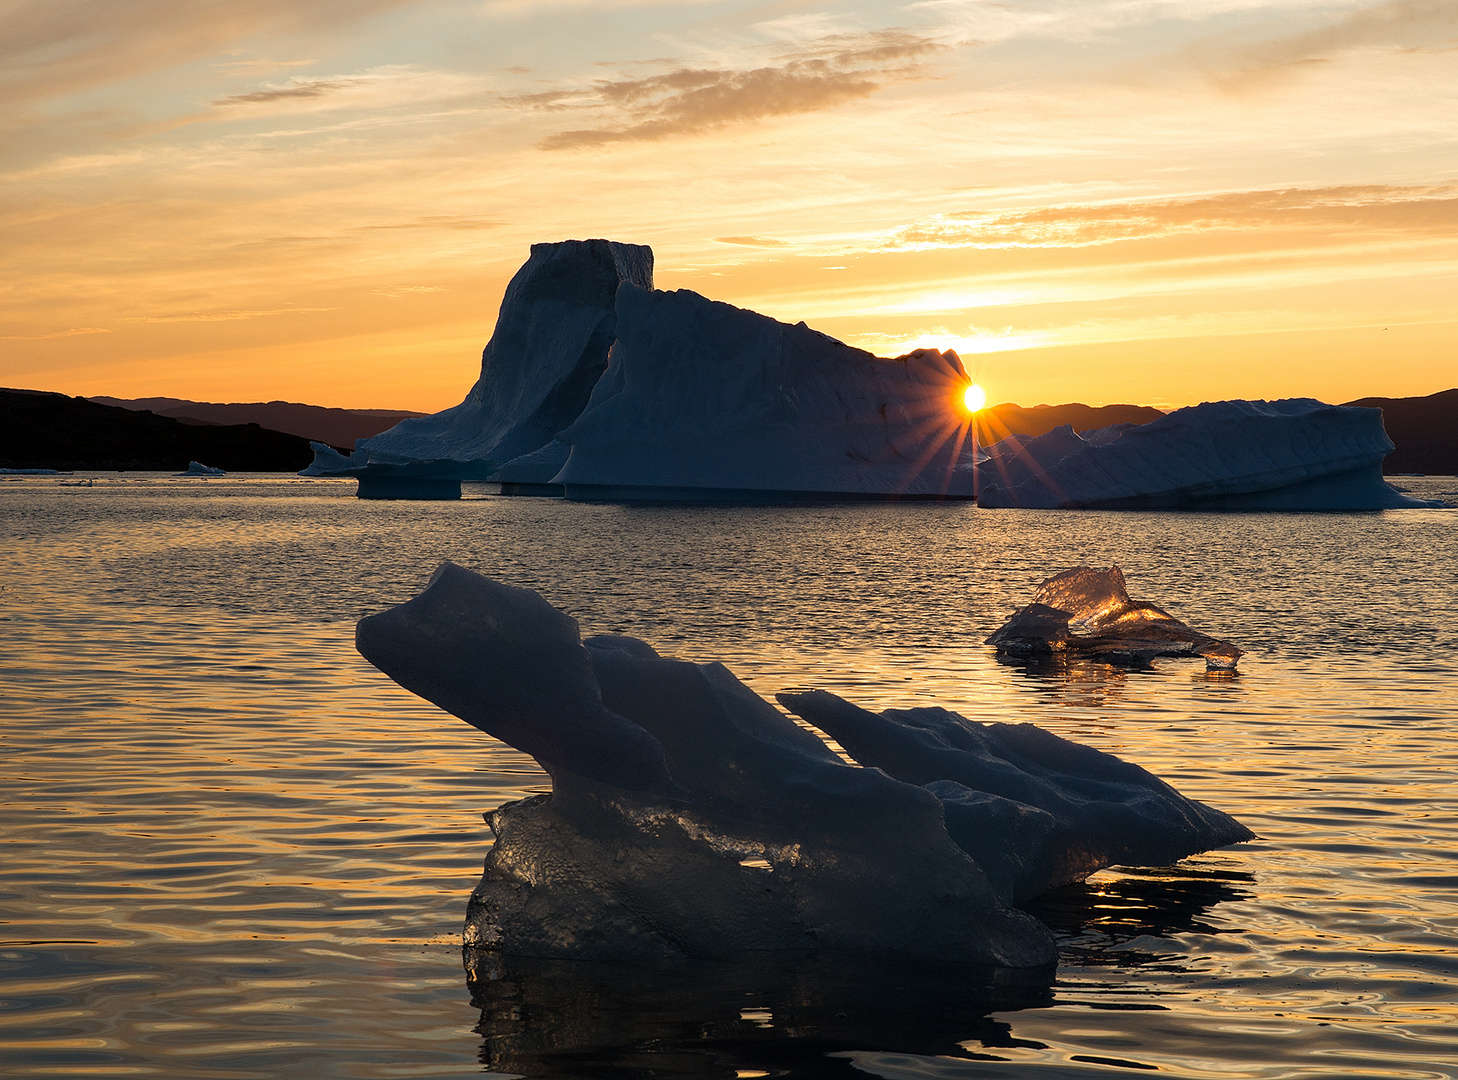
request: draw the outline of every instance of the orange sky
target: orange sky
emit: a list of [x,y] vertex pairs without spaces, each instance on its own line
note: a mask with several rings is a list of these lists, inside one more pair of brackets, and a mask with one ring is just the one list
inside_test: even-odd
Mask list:
[[534,242],[595,236],[653,245],[660,288],[686,287],[892,355],[921,343],[956,348],[995,401],[1181,404],[1222,397],[1418,395],[1458,384],[1458,6],[1450,0],[1060,0],[821,4],[532,0],[146,0],[19,0],[0,16],[0,384],[90,394],[436,409],[458,402],[474,380],[505,284]]

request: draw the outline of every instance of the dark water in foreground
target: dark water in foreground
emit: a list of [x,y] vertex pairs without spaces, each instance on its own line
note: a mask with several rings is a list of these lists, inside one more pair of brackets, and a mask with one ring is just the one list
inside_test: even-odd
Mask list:
[[[448,504],[360,503],[347,483],[251,478],[198,481],[108,476],[85,488],[34,477],[0,486],[0,1073],[6,1076],[459,1077],[488,1069],[537,1076],[1091,1077],[1154,1073],[1187,1078],[1458,1077],[1458,513],[1234,515],[980,511],[965,505],[867,505],[757,509],[600,506],[490,498]],[[684,658],[723,660],[759,692],[819,685],[873,707],[938,702],[976,719],[1024,720],[1132,759],[1244,821],[1263,839],[1156,871],[1111,871],[1037,903],[1063,944],[1055,978],[912,967],[878,958],[769,956],[651,971],[542,963],[463,972],[458,931],[489,840],[480,812],[546,785],[535,764],[394,686],[353,652],[353,620],[416,593],[442,557],[539,590],[593,632],[630,632]],[[998,664],[980,641],[1050,573],[1080,562],[1123,565],[1134,594],[1250,651],[1234,680],[1174,660],[1143,674],[1097,666],[1037,672]],[[1419,494],[1455,496],[1458,480],[1407,480]]]

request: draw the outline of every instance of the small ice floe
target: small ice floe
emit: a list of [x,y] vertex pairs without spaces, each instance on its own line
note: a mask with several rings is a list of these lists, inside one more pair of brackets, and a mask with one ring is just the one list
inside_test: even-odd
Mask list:
[[1253,838],[1230,816],[1183,796],[1140,767],[1026,724],[978,723],[939,708],[871,713],[824,691],[779,695],[783,706],[838,741],[859,764],[847,764],[823,739],[756,695],[722,665],[669,660],[638,639],[614,635],[580,639],[577,623],[539,597],[445,562],[418,597],[357,624],[358,651],[396,682],[535,758],[552,778],[552,792],[503,805],[486,816],[496,838],[467,909],[465,945],[512,956],[607,961],[718,957],[759,950],[869,950],[935,961],[1033,968],[1054,964],[1057,952],[1050,929],[1014,904],[1113,864],[1166,865],[1189,854]]
[[186,470],[174,475],[181,477],[215,477],[225,475],[225,470],[209,466],[196,461],[190,461]]
[[1243,651],[1231,644],[1197,632],[1156,605],[1130,599],[1121,569],[1117,565],[1104,569],[1080,566],[1049,578],[1040,585],[1033,602],[1014,613],[1003,626],[985,640],[1002,654],[1018,658],[1066,657],[1072,659],[1091,659],[1124,666],[1147,667],[1155,657],[1202,656],[1209,671],[1233,671]]

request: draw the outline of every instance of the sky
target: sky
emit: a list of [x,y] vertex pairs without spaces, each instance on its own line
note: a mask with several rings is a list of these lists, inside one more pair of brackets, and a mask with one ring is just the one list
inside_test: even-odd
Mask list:
[[1221,398],[1412,396],[1458,386],[1458,0],[917,0],[909,3],[515,0],[0,0],[0,385],[82,394],[435,410],[457,403],[475,380],[506,284],[536,242],[599,237],[653,246],[658,288],[684,288],[820,330],[885,356],[924,346],[956,349],[993,402],[1181,405]]

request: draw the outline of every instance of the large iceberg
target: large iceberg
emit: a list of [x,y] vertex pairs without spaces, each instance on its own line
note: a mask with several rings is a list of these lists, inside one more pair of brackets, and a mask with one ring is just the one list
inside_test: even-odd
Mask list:
[[1025,724],[978,724],[941,709],[868,712],[825,692],[781,696],[788,707],[837,739],[861,765],[848,765],[817,735],[758,697],[722,666],[661,658],[648,644],[622,635],[579,639],[577,623],[531,591],[506,586],[446,562],[418,597],[357,624],[359,652],[401,685],[533,756],[551,776],[553,793],[503,805],[487,816],[497,838],[466,912],[465,944],[506,954],[568,959],[638,960],[725,956],[747,950],[868,949],[938,960],[1027,968],[1051,964],[1056,956],[1050,931],[1012,904],[1116,862],[1165,864],[1191,853],[1248,839],[1251,833],[1221,812],[1190,800],[1138,767]]
[[922,349],[894,359],[879,358],[800,324],[792,325],[688,291],[653,290],[653,255],[648,247],[589,239],[536,245],[507,288],[477,382],[461,405],[430,416],[410,419],[358,444],[348,458],[321,444],[303,475],[359,477],[361,497],[459,497],[461,480],[495,480],[506,494],[565,494],[568,498],[741,501],[811,498],[973,498],[986,507],[1360,510],[1429,505],[1403,496],[1381,478],[1381,459],[1392,450],[1378,410],[1332,406],[1308,399],[1214,402],[1176,411],[1144,424],[1122,424],[1080,433],[1066,426],[1036,437],[1012,435],[974,456],[962,397],[969,380],[956,353]]
[[363,496],[377,477],[398,481],[402,490],[412,480],[486,480],[505,462],[543,447],[580,414],[606,365],[616,326],[615,297],[620,283],[652,288],[653,256],[649,247],[596,239],[537,244],[507,287],[493,335],[482,353],[480,378],[460,405],[426,417],[410,418],[373,437],[360,440],[347,458],[326,447],[315,446],[316,459],[301,475],[360,476]]
[[1063,508],[1178,508],[1224,510],[1365,510],[1438,505],[1406,497],[1382,479],[1382,459],[1393,450],[1378,409],[1332,406],[1310,398],[1271,401],[1220,400],[1178,410],[1146,424],[1117,426],[1080,434],[1065,426],[1035,438],[1013,436],[990,447],[979,464],[979,505],[986,507]]
[[895,359],[880,358],[799,324],[791,325],[684,290],[664,292],[624,285],[617,295],[617,339],[606,371],[581,416],[559,436],[571,452],[556,479],[570,498],[752,498],[765,495],[971,497],[971,469],[958,469],[970,423],[961,401],[969,380],[956,353],[922,349]]

